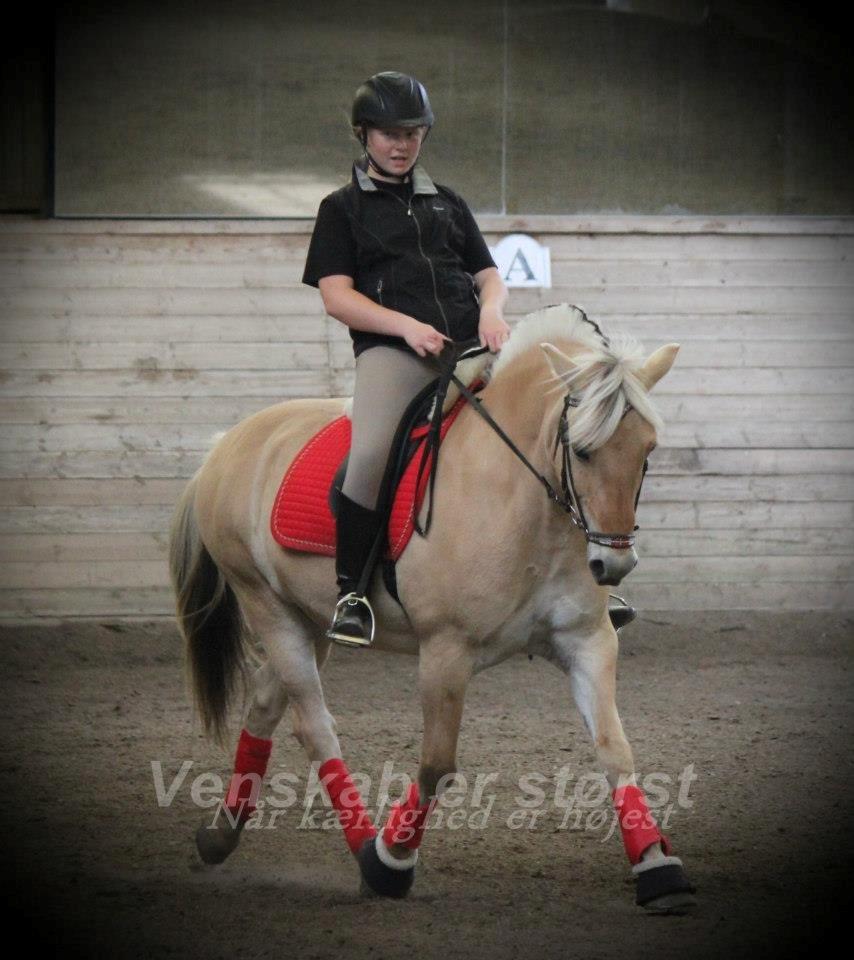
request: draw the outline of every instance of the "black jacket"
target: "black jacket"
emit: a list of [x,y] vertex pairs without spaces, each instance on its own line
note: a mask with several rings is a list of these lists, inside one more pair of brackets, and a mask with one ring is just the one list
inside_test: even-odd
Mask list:
[[[495,264],[465,202],[452,190],[438,185],[417,165],[412,174],[412,195],[404,200],[399,191],[379,188],[360,166],[354,165],[351,183],[326,197],[321,204],[302,280],[315,287],[323,276],[340,273],[353,277],[355,289],[376,302],[430,324],[456,341],[477,337],[479,306],[472,274]],[[369,346],[382,343],[409,349],[402,338],[350,329],[356,355]]]

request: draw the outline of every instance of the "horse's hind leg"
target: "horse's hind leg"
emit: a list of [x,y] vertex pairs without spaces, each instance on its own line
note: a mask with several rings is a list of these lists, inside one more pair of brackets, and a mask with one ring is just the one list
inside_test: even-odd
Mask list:
[[319,765],[318,776],[340,818],[344,836],[352,853],[357,854],[365,840],[376,833],[343,760],[334,720],[326,705],[319,672],[329,650],[329,643],[318,628],[298,608],[285,605],[266,588],[239,595],[241,609],[252,632],[265,649],[270,666],[279,680],[293,720],[293,732],[312,762]]
[[287,708],[287,696],[280,678],[274,667],[265,661],[255,672],[252,679],[252,698],[239,740],[228,795],[212,823],[200,827],[195,835],[199,855],[206,864],[220,864],[231,854],[238,844],[243,827],[254,811],[257,796],[272,746],[272,737]]
[[616,668],[618,645],[616,634],[609,624],[590,637],[577,642],[563,644],[556,640],[557,662],[569,673],[575,702],[593,739],[598,760],[608,780],[626,851],[636,878],[637,902],[651,912],[666,913],[683,913],[695,906],[693,890],[685,875],[680,859],[670,855],[670,843],[661,833],[647,806],[645,795],[637,784],[632,751],[624,732],[616,704]]

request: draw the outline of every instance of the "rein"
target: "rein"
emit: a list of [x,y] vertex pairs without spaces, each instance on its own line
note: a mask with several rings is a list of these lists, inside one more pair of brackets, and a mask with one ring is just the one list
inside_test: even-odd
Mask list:
[[[424,537],[431,526],[433,505],[433,486],[437,472],[442,408],[449,384],[453,382],[461,394],[545,488],[548,498],[567,513],[572,523],[584,533],[587,542],[615,549],[628,549],[634,546],[636,533],[608,533],[591,530],[576,492],[571,463],[571,444],[568,412],[570,408],[579,406],[580,400],[566,393],[554,445],[553,456],[557,453],[558,444],[562,445],[561,492],[557,491],[543,474],[539,473],[512,440],[483,406],[482,402],[454,373],[457,362],[464,357],[469,358],[488,352],[487,346],[473,350],[465,345],[457,352],[457,344],[449,344],[436,359],[441,371],[436,391],[436,400],[430,429],[424,448],[416,485],[418,491],[423,472],[431,453],[434,458],[430,479],[428,516],[422,529],[416,517],[415,525],[419,534]],[[589,320],[603,339],[608,342],[595,323]],[[640,498],[640,486],[635,499],[635,509]],[[644,477],[649,463],[645,460],[643,470]]]

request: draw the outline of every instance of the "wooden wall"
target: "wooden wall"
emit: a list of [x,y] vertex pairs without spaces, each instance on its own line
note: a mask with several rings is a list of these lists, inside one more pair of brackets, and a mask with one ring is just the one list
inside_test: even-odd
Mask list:
[[[352,355],[345,329],[324,315],[318,293],[299,284],[310,221],[47,221],[0,219],[0,310],[3,350],[0,378],[0,600],[4,618],[165,616],[172,609],[165,560],[167,526],[173,504],[214,433],[281,397],[341,395],[351,388]],[[643,609],[852,609],[854,465],[854,220],[559,217],[479,218],[492,243],[508,232],[530,232],[552,249],[553,290],[512,292],[511,320],[545,303],[575,301],[609,329],[629,329],[650,349],[674,338],[684,344],[677,365],[657,391],[668,428],[647,481],[639,514],[641,563],[621,590]]]

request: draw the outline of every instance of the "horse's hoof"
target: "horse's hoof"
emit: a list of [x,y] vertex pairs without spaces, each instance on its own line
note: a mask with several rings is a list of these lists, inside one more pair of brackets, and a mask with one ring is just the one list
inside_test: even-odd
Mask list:
[[198,828],[195,835],[196,845],[199,856],[203,863],[210,865],[215,865],[223,863],[238,845],[242,828],[242,823],[234,827],[228,826],[219,826],[212,827],[203,825]]
[[400,866],[391,865],[395,862],[385,847],[381,837],[378,835],[365,841],[357,856],[362,878],[362,891],[386,897],[401,899],[406,897],[413,884],[415,871],[414,865],[417,859],[417,851],[413,851],[413,856],[406,861],[402,861]]
[[664,858],[638,864],[632,869],[636,879],[636,903],[651,914],[664,915],[684,915],[696,909],[697,901],[693,895],[695,890],[685,874],[681,860],[677,857],[668,856]]

